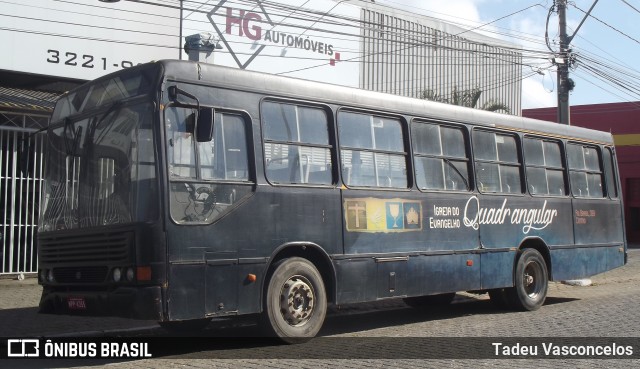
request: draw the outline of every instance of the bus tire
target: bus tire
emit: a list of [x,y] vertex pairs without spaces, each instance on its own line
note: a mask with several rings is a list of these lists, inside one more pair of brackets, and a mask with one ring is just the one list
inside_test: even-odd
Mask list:
[[452,292],[448,293],[433,295],[410,297],[404,298],[403,301],[409,306],[413,308],[427,308],[440,307],[445,306],[450,304],[454,298],[456,293]]
[[292,257],[281,261],[274,265],[273,273],[269,279],[265,297],[265,308],[263,314],[263,327],[269,336],[276,337],[287,343],[297,343],[306,341],[316,336],[323,324],[327,308],[327,299],[324,284],[320,273],[312,263],[305,259],[297,257]]
[[521,254],[517,262],[515,273],[515,286],[505,290],[510,304],[514,309],[532,311],[539,309],[545,301],[548,289],[548,275],[546,263],[542,255],[536,249],[524,249]]

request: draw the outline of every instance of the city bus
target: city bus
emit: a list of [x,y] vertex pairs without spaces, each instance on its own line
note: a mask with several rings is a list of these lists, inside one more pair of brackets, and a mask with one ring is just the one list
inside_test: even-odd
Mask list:
[[62,96],[57,103],[46,136],[45,181],[38,232],[39,283],[44,287],[39,309],[43,313],[116,316],[155,320],[169,328],[206,326],[212,318],[255,314],[268,334],[288,342],[315,337],[323,324],[328,306],[398,298],[415,307],[449,304],[458,290],[487,293],[496,305],[519,310],[537,310],[545,301],[549,282],[585,278],[626,264],[627,254],[621,194],[614,143],[609,133],[398,96],[187,61],[159,61],[129,68],[92,81]]

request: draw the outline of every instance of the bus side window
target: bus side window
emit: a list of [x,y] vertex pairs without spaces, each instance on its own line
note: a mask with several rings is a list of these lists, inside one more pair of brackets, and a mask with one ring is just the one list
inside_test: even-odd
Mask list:
[[602,186],[603,180],[603,174],[598,154],[597,147],[569,143],[567,146],[568,163],[570,175],[572,194],[577,197],[583,197],[598,198],[605,197]]
[[614,170],[615,166],[614,157],[611,148],[606,148],[603,152],[604,156],[604,164],[606,179],[606,184],[608,196],[612,199],[618,198],[617,185],[615,179],[615,175]]
[[196,178],[195,153],[193,135],[193,127],[194,109],[189,108],[175,107],[166,108],[166,120],[168,139],[167,152],[168,156],[170,176],[182,178]]
[[466,150],[466,135],[463,129],[456,127],[443,126],[429,123],[415,122],[413,126],[413,144],[416,167],[416,179],[418,187],[422,190],[442,190],[465,191],[470,190],[468,174],[469,159]]
[[524,148],[527,180],[529,192],[533,195],[565,195],[564,167],[562,161],[560,146],[560,142],[546,140],[535,138],[525,137],[524,142]]
[[209,142],[199,143],[199,154],[202,178],[214,180],[236,180],[245,181],[249,180],[248,161],[248,155],[246,135],[246,126],[245,121],[240,115],[216,112],[215,117],[213,139]]
[[520,169],[521,165],[518,153],[517,146],[516,136],[479,130],[474,130],[473,137],[474,158],[476,165],[476,175],[478,183],[482,183],[481,192],[510,193],[522,193]]
[[262,105],[262,121],[264,141],[266,176],[271,183],[280,184],[312,184],[329,185],[333,183],[333,175],[328,120],[326,112],[320,108],[283,103],[265,102]]
[[341,111],[338,115],[338,125],[341,154],[342,176],[345,184],[349,186],[399,188],[406,188],[408,184],[406,169],[406,154],[404,145],[401,120],[397,119],[371,115],[367,114]]

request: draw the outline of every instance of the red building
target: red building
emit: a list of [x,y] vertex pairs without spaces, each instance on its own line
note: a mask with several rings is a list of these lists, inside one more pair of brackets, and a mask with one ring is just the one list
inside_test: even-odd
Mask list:
[[[613,134],[619,167],[623,197],[625,208],[625,216],[627,232],[627,238],[629,242],[640,242],[640,101],[638,102],[630,102],[572,106],[570,113],[572,125],[610,132]],[[551,108],[524,109],[521,114],[526,117],[550,121],[556,121],[556,107]]]

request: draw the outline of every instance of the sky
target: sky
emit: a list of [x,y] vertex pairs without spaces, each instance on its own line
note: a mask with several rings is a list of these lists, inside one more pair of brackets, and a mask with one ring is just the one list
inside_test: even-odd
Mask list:
[[[4,11],[0,16],[0,42],[13,52],[0,58],[0,69],[81,79],[93,79],[110,72],[151,60],[186,57],[181,51],[179,0],[123,1],[115,3],[102,3],[97,0],[0,0]],[[274,0],[291,5],[278,10],[269,9],[272,24],[258,23],[255,19],[246,24],[248,32],[241,31],[239,23],[232,26],[231,34],[226,34],[227,44],[215,53],[215,64],[238,67],[237,61],[232,59],[232,50],[244,64],[264,45],[264,49],[248,69],[353,86],[358,86],[360,46],[359,9],[340,0]],[[522,94],[523,108],[553,107],[557,105],[557,83],[552,54],[545,42],[545,22],[554,0],[374,0],[377,4],[434,17],[522,47],[525,67]],[[570,106],[640,100],[640,68],[635,61],[640,59],[640,0],[599,0],[571,43],[576,62],[569,73],[576,85],[570,96]],[[221,4],[231,6],[256,2],[245,0],[185,0],[184,36],[200,32],[216,33],[215,23],[223,27],[227,14]],[[582,18],[595,0],[571,0],[567,10],[569,34],[573,34]],[[339,25],[329,23],[336,18],[320,21],[310,13],[296,12],[298,8],[312,9],[318,14],[328,14],[332,10],[351,20]],[[558,16],[553,12],[549,20],[548,34],[550,50],[558,51]],[[293,35],[305,42],[293,47],[284,45],[285,38]],[[265,37],[254,42],[249,35],[255,27],[261,27]],[[221,13],[208,20],[208,11],[219,7]],[[341,59],[335,63],[333,51],[340,51]],[[266,32],[273,32],[273,39],[266,40]],[[232,9],[234,17],[241,13]],[[288,27],[297,21],[298,27]]]
[[[640,60],[640,0],[599,0],[570,44],[579,63],[569,74],[576,86],[570,95],[570,105],[580,105],[640,100],[640,89],[636,88],[640,74],[637,60]],[[519,45],[526,49],[549,51],[544,41],[545,25],[549,9],[553,4],[553,0],[385,0],[376,0],[377,3],[438,18],[470,27],[476,27],[498,20],[477,30],[482,30],[489,36],[506,40]],[[534,61],[531,67],[522,69],[524,73],[529,71],[536,72],[534,76],[523,80],[523,108],[557,107],[557,86],[555,68],[551,62],[542,58]],[[596,0],[572,0],[567,9],[568,35],[572,34],[586,14],[578,9],[587,11]],[[549,19],[548,33],[552,50],[558,51],[558,18],[555,12]],[[621,78],[623,87],[594,77],[594,69],[609,76]],[[632,92],[624,88],[630,87]]]

